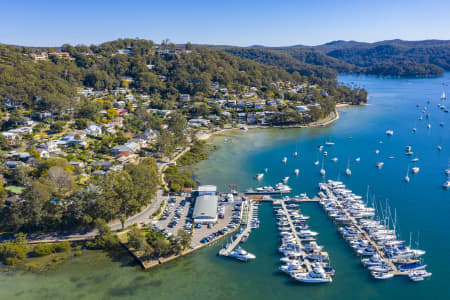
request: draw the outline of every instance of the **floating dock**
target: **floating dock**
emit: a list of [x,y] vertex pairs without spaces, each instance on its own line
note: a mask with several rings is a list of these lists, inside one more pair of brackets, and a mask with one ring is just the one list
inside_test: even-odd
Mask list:
[[249,200],[249,204],[245,207],[246,211],[242,214],[244,215],[242,219],[243,221],[246,217],[245,223],[246,227],[241,233],[237,234],[236,238],[224,248],[219,251],[219,255],[225,256],[229,256],[230,254],[237,245],[245,238],[245,240],[247,239],[250,234],[252,228],[251,227],[251,222],[253,218],[253,210],[254,206],[253,202]]
[[[388,257],[383,249],[376,242],[368,232],[361,226],[356,218],[351,215],[348,210],[338,198],[334,192],[329,188],[327,184],[320,184],[321,191],[317,194],[319,195],[321,201],[331,200],[335,206],[339,209],[339,211],[343,212],[350,222],[349,226],[350,225],[357,229],[358,233],[362,235],[363,239],[367,240],[369,244],[376,252],[382,259],[384,263],[387,263],[392,270],[388,272],[391,273],[395,276],[402,275],[408,276],[410,272],[407,271],[401,272],[395,263],[397,259],[392,259]],[[403,263],[412,263],[417,262],[420,258],[410,259],[404,259]]]

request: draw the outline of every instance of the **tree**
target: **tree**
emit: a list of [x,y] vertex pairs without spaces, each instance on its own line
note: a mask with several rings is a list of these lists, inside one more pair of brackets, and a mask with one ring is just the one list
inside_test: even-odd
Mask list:
[[192,237],[191,233],[185,230],[181,229],[177,231],[177,238],[179,241],[179,242],[183,249],[187,248],[190,246]]
[[180,140],[184,138],[184,131],[187,125],[187,123],[186,119],[181,113],[177,112],[173,112],[168,120],[168,128],[174,133],[175,139],[179,141]]
[[74,185],[74,182],[72,174],[66,170],[59,166],[52,166],[48,171],[48,173],[47,178],[55,185],[57,193],[60,195],[63,195],[71,192]]
[[148,246],[145,235],[138,227],[134,227],[129,231],[128,236],[128,245],[133,248],[138,250],[142,250]]
[[123,230],[125,228],[125,224],[126,220],[127,219],[125,214],[121,214],[119,217],[122,227]]
[[27,166],[23,165],[19,165],[12,171],[11,178],[14,183],[19,185],[23,185],[27,182],[29,178],[28,173],[29,173],[28,168]]
[[161,130],[158,134],[158,140],[157,138],[156,148],[158,152],[165,156],[169,155],[173,142],[173,137],[171,133],[165,130]]
[[57,133],[58,133],[62,132],[64,128],[65,122],[61,121],[57,121],[53,123],[50,127],[51,130]]

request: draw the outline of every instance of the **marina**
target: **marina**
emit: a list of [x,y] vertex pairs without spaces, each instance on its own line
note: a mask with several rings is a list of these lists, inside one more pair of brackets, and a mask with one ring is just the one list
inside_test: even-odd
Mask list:
[[[334,274],[334,270],[329,265],[328,253],[322,251],[322,247],[317,245],[315,238],[318,233],[308,229],[307,221],[309,217],[300,214],[298,209],[299,205],[287,199],[273,201],[274,212],[276,216],[278,228],[280,230],[281,242],[279,250],[284,256],[280,260],[285,263],[279,269],[297,281],[304,283],[330,283]],[[308,241],[308,244],[303,244]]]
[[321,201],[320,204],[327,213],[339,227],[339,231],[359,256],[364,256],[361,261],[364,266],[369,268],[372,276],[376,279],[389,279],[399,275],[408,275],[412,281],[419,281],[418,278],[431,277],[431,272],[414,274],[418,270],[424,270],[427,265],[421,264],[421,258],[425,251],[418,249],[411,249],[411,246],[403,246],[404,241],[398,240],[395,229],[397,220],[392,220],[392,229],[389,227],[391,214],[390,209],[386,208],[385,220],[380,219],[380,214],[375,215],[375,208],[365,206],[361,197],[352,193],[343,183],[338,181],[329,180],[325,183],[319,183]]
[[236,258],[240,260],[246,261],[251,259],[255,259],[254,255],[246,252],[240,247],[238,247],[239,243],[245,242],[248,238],[252,229],[256,229],[255,224],[256,217],[255,219],[254,212],[257,216],[257,205],[252,201],[248,201],[250,202],[244,204],[244,213],[242,217],[241,228],[242,230],[239,231],[232,240],[232,241],[226,244],[224,248],[219,251],[219,255],[229,257]]
[[[448,134],[442,132],[449,127],[439,127],[438,108],[434,103],[430,104],[432,129],[426,130],[426,123],[416,120],[427,98],[435,99],[436,90],[442,93],[442,79],[383,79],[348,75],[339,79],[366,86],[371,97],[369,106],[340,108],[340,120],[329,127],[309,129],[274,129],[239,131],[216,136],[210,141],[219,148],[196,166],[194,179],[202,184],[215,184],[221,192],[227,190],[229,183],[238,183],[242,190],[258,186],[272,186],[285,176],[290,176],[291,200],[298,198],[302,214],[309,216],[308,223],[311,229],[320,233],[316,238],[318,243],[326,247],[336,273],[331,284],[321,285],[300,284],[280,271],[279,231],[272,204],[275,195],[248,195],[249,199],[260,202],[258,216],[261,221],[260,227],[250,232],[247,241],[237,244],[257,257],[254,261],[246,263],[216,256],[229,237],[224,238],[173,262],[142,273],[131,259],[117,260],[99,252],[83,251],[83,256],[66,261],[59,269],[40,276],[30,273],[19,276],[10,272],[1,274],[1,299],[47,299],[49,293],[63,299],[62,291],[70,291],[75,299],[100,299],[123,295],[131,299],[144,299],[151,294],[153,299],[220,299],[239,298],[245,295],[246,299],[294,299],[299,297],[313,299],[408,299],[447,298],[446,274],[450,268],[448,256],[448,232],[450,221],[447,215],[450,208],[449,193],[441,187],[446,180],[450,147]],[[416,237],[419,230],[421,248],[426,249],[426,272],[432,272],[432,278],[421,280],[423,270],[412,271],[419,282],[412,282],[407,275],[395,276],[390,280],[376,280],[354,254],[354,249],[347,244],[316,198],[294,197],[304,192],[311,196],[318,194],[317,183],[323,180],[319,174],[322,156],[315,149],[329,140],[335,142],[334,146],[326,148],[329,158],[340,157],[337,163],[325,162],[326,176],[341,181],[358,195],[365,195],[368,183],[372,194],[384,200],[389,197],[389,205],[396,208],[401,224],[397,231],[408,246],[409,230]],[[404,179],[408,164],[413,167],[411,158],[421,158],[416,162],[421,171],[406,185]],[[393,137],[387,137],[384,131],[389,127],[396,131]],[[412,145],[413,157],[405,155],[406,145]],[[345,175],[349,155],[352,176]],[[259,183],[255,179],[255,175],[264,171],[264,176]],[[295,160],[292,155],[297,145],[301,151]],[[380,171],[374,165],[383,160],[385,164]],[[301,172],[297,179],[292,174],[297,167]],[[287,165],[280,163],[284,156],[289,158]],[[442,145],[442,151],[437,151],[437,145]],[[420,110],[415,109],[416,103],[420,103]],[[381,151],[378,156],[374,153],[377,148]],[[223,143],[224,138],[234,142]],[[448,73],[444,80],[450,80]],[[385,159],[392,155],[395,159]]]

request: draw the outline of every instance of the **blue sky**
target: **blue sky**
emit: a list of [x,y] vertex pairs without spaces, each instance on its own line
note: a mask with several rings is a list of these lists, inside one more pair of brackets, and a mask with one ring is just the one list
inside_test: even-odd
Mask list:
[[223,44],[247,46],[257,44],[271,46],[279,46],[299,44],[315,45],[335,40],[375,41],[398,38],[409,40],[434,39],[450,39],[450,0],[431,0],[427,1],[409,0],[361,0],[357,1],[351,0],[270,1],[262,0],[257,1],[231,0],[216,1],[176,0],[168,1],[138,0],[118,1],[91,0],[57,1],[39,0],[7,1],[0,11],[0,43],[16,44],[32,46],[58,46],[64,43],[79,44],[94,44],[125,37],[150,39],[158,43],[167,38],[176,43],[190,42],[195,43]]

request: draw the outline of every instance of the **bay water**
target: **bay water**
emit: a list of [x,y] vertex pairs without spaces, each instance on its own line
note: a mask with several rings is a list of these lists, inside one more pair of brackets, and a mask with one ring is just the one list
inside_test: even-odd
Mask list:
[[[311,217],[309,223],[312,230],[319,232],[318,241],[330,255],[331,263],[336,271],[333,283],[324,285],[306,285],[298,283],[278,271],[280,264],[278,251],[279,241],[271,203],[261,204],[259,215],[261,227],[253,232],[243,247],[257,256],[255,261],[243,263],[220,257],[216,254],[226,240],[175,261],[148,271],[143,271],[128,257],[117,258],[98,252],[88,252],[65,263],[56,270],[43,274],[12,272],[0,273],[0,299],[262,299],[321,299],[328,297],[335,299],[450,299],[450,290],[447,285],[447,275],[450,270],[450,192],[441,188],[447,177],[444,173],[450,158],[450,115],[437,107],[442,90],[449,92],[450,74],[446,73],[444,77],[423,79],[405,79],[342,75],[338,79],[345,84],[365,87],[369,93],[369,106],[339,108],[340,119],[328,127],[299,129],[266,129],[228,132],[212,137],[210,141],[220,147],[208,159],[197,164],[194,171],[195,177],[201,184],[216,184],[220,191],[227,191],[232,183],[241,191],[263,185],[273,185],[286,176],[290,177],[288,184],[293,188],[293,195],[306,192],[312,198],[318,191],[317,184],[324,179],[319,174],[323,156],[316,147],[332,141],[335,146],[323,146],[328,153],[323,163],[327,179],[339,179],[356,193],[365,197],[368,187],[371,197],[384,205],[388,202],[392,212],[396,209],[398,229],[402,238],[409,243],[410,232],[413,232],[413,245],[427,251],[424,260],[433,276],[424,282],[413,283],[403,276],[384,281],[374,281],[317,203],[300,204],[302,212]],[[421,168],[417,175],[409,174],[410,182],[404,180],[406,174],[414,166]],[[253,178],[262,171],[269,168],[260,182]],[[406,145],[412,146],[413,156],[405,156]],[[352,176],[345,176],[348,164],[352,172]],[[385,162],[382,169],[375,168],[378,162]],[[390,137],[384,132],[394,130],[394,135]],[[441,103],[450,108],[450,99]],[[294,169],[300,169],[300,176],[295,176]],[[410,161],[415,157],[420,158],[416,164]],[[287,156],[287,164],[281,163],[282,158]],[[422,113],[423,106],[427,106],[427,113]],[[439,144],[443,150],[436,150]],[[296,150],[299,156],[292,156]]]

